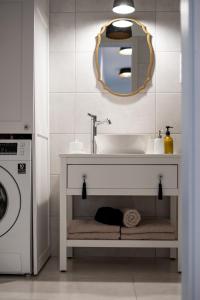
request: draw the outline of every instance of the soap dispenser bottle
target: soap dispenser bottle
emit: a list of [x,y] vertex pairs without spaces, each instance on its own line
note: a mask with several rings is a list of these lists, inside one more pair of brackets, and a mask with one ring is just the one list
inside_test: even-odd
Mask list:
[[162,131],[160,129],[159,132],[158,137],[154,139],[154,154],[162,154],[164,153],[164,149],[162,135],[161,136]]
[[170,126],[166,126],[166,135],[164,139],[164,153],[167,154],[173,154],[173,139],[170,134],[170,128],[174,128]]

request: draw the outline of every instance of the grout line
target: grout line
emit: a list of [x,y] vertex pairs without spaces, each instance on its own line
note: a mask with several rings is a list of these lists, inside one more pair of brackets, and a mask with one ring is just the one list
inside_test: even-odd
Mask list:
[[77,0],[75,0],[75,24],[74,22],[75,30],[75,86],[74,103],[74,114],[73,119],[74,135],[74,140],[76,140],[76,117],[77,101]]
[[133,278],[133,287],[136,300],[138,300],[138,297],[135,283],[135,278]]
[[[136,9],[136,14],[139,13],[180,13],[180,10],[155,10],[157,9],[151,10],[140,10]],[[98,10],[79,11],[77,10],[77,14],[96,14],[101,13],[99,14],[109,13],[113,15],[114,17],[114,14],[110,11],[112,10]],[[76,11],[50,11],[50,14],[54,14],[75,13]],[[134,14],[132,16],[134,19]]]
[[[157,131],[156,133],[157,129],[157,72],[156,67],[157,69],[156,62],[156,50],[155,52],[154,50],[155,56],[155,64],[154,68],[155,76],[155,124],[154,122],[155,130],[155,138],[157,133]],[[157,49],[157,13],[156,11],[155,18],[155,50]],[[156,2],[156,7],[157,5],[157,0]]]
[[[82,91],[78,92],[69,92],[65,91],[63,92],[53,91],[49,91],[50,94],[97,94],[97,95],[101,94],[105,95],[109,95],[112,96],[107,92],[80,92]],[[176,94],[180,95],[183,93],[181,92],[156,92],[158,93],[154,92],[146,92],[148,93],[143,92],[145,93],[140,93],[137,95],[144,95],[161,94]],[[134,96],[131,96],[126,98],[122,97],[120,98],[122,98],[126,101],[127,100],[131,100],[132,97],[132,100]],[[120,97],[116,98],[116,99],[120,99],[118,98]]]

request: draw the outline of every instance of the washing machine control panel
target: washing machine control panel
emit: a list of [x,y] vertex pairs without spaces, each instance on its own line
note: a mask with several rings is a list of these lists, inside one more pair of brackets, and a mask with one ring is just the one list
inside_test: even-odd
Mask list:
[[23,156],[25,152],[25,144],[26,146],[25,142],[20,142],[18,145],[19,149],[18,147],[18,151],[19,155],[22,155]]
[[4,155],[2,154],[9,155],[17,155],[17,143],[1,143],[0,141],[0,155]]
[[0,160],[4,159],[5,157],[6,156],[7,156],[9,160],[17,159],[30,160],[31,158],[31,140],[0,140]]

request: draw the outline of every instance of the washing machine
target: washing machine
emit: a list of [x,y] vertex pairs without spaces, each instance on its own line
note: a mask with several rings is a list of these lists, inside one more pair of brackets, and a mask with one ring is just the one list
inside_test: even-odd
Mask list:
[[0,140],[0,274],[32,274],[32,208],[31,159],[31,140]]

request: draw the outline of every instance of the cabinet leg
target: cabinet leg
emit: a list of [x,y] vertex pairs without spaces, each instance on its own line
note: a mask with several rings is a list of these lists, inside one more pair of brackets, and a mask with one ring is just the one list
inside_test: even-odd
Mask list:
[[181,273],[182,272],[182,268],[181,257],[181,248],[179,245],[178,252],[178,272]]
[[177,249],[175,248],[171,248],[170,251],[170,259],[176,259],[177,257]]
[[178,272],[181,273],[182,271],[182,204],[180,195],[179,194],[178,201],[178,239],[179,243],[178,252]]
[[59,265],[60,271],[65,271],[67,270],[66,263],[67,265],[66,256],[66,198],[64,197],[65,198],[61,201],[60,202],[60,235],[59,252]]
[[[67,270],[67,265],[66,248],[66,223],[65,219],[66,213],[65,214],[64,212],[62,217],[62,213],[60,210],[60,233],[59,256],[59,270],[63,272]],[[63,205],[60,206],[62,207],[66,207],[64,203],[66,202],[64,201]]]
[[[170,218],[171,224],[173,224],[177,231],[177,216],[178,218],[177,209],[177,197],[175,196],[171,197],[170,198]],[[171,248],[170,251],[170,258],[172,259],[176,259],[177,257],[177,249],[173,248]]]
[[59,223],[60,227],[59,238],[59,267],[60,271],[66,271],[67,269],[66,246],[67,228],[66,223],[67,225],[67,215],[66,211],[67,207],[66,202],[67,202],[66,195],[66,169],[65,171],[66,165],[63,163],[61,163],[60,168],[61,172],[60,181],[60,198],[59,217]]
[[[73,218],[73,205],[72,196],[68,195],[67,198],[67,215],[68,225],[70,222]],[[73,249],[72,247],[68,247],[67,250],[67,256],[68,258],[72,258],[73,256]]]
[[66,272],[67,270],[67,262],[66,251],[66,247],[62,249],[60,249],[59,267],[60,271],[62,272]]

